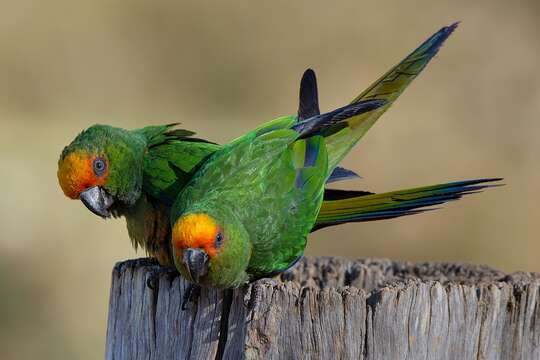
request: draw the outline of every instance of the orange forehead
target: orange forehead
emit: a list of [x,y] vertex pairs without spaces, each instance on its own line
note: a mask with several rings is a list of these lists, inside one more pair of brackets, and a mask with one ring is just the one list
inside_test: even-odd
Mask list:
[[73,199],[77,199],[80,193],[89,187],[103,185],[107,177],[107,171],[102,175],[98,177],[93,170],[93,162],[96,157],[84,152],[72,152],[59,162],[59,166],[57,174],[60,186],[66,196]]
[[219,227],[211,217],[203,213],[198,214],[191,214],[183,216],[175,223],[172,232],[172,238],[173,244],[177,249],[182,250],[188,248],[199,248],[204,249],[209,256],[212,257],[216,254],[215,241],[216,236],[220,230]]

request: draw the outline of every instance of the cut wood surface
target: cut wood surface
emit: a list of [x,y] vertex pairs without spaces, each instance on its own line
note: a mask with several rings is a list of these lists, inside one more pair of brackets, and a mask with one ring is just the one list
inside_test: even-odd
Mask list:
[[[437,263],[410,263],[376,259],[306,258],[280,278],[262,280],[234,291],[223,358],[232,359],[540,359],[540,274],[531,273],[508,274],[483,266]],[[188,284],[179,276],[165,270],[148,258],[116,263],[112,276],[106,346],[106,359],[216,359],[219,342],[226,337],[220,333],[223,291],[203,288],[199,300],[189,305],[187,310],[181,311],[182,298]],[[153,288],[147,287],[147,279],[157,273]]]

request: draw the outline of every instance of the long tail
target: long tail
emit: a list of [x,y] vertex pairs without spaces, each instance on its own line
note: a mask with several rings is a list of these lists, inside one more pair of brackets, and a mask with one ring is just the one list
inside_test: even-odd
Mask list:
[[[424,68],[436,54],[444,42],[457,27],[458,23],[455,23],[449,26],[444,27],[434,34],[408,56],[390,70],[353,100],[351,104],[359,103],[368,100],[375,99],[387,101],[385,105],[373,111],[356,115],[349,118],[346,122],[348,126],[342,128],[337,131],[330,126],[326,135],[326,142],[329,158],[329,170],[333,169],[363,136],[377,120],[391,105]],[[341,122],[340,126],[344,126]]]
[[351,191],[335,190],[327,190],[317,221],[312,231],[331,226],[349,222],[359,222],[386,219],[415,214],[437,209],[432,206],[459,199],[464,195],[476,193],[486,188],[500,186],[500,184],[486,184],[502,180],[501,178],[487,178],[483,179],[468,180],[435,185],[378,194]]

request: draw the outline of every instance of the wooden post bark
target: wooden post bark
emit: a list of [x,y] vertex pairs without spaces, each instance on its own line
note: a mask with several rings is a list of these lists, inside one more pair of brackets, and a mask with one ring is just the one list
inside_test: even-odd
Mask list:
[[[458,264],[424,263],[417,264],[374,259],[350,260],[335,258],[307,258],[278,279],[262,280],[235,291],[229,315],[227,340],[223,358],[228,359],[540,359],[540,274],[528,273],[506,274],[488,267]],[[190,305],[186,311],[181,311],[182,297],[187,285],[183,279],[165,272],[151,260],[141,259],[118,263],[113,270],[107,331],[106,359],[215,359],[219,341],[225,337],[219,332],[222,313],[222,291],[203,289],[199,301]],[[146,286],[147,279],[154,271],[160,271],[154,290]]]

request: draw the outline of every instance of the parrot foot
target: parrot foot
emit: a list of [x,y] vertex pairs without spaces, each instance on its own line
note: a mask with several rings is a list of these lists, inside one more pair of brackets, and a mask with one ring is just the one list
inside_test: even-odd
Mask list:
[[192,303],[198,300],[200,296],[201,292],[201,287],[197,285],[193,284],[189,284],[183,296],[182,306],[181,307],[182,311],[185,311],[187,308],[189,303]]
[[159,286],[159,279],[161,274],[163,273],[168,276],[172,278],[178,276],[179,274],[177,270],[175,268],[171,267],[157,267],[157,269],[155,269],[151,270],[147,278],[146,283],[147,287],[151,289],[152,290],[156,290]]

